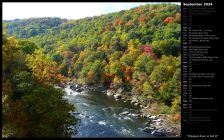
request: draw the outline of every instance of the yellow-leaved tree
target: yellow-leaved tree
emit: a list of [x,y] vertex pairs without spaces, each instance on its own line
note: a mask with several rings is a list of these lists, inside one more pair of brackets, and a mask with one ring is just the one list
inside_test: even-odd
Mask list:
[[27,60],[27,65],[32,71],[35,78],[39,83],[46,84],[46,85],[58,83],[65,80],[65,78],[60,74],[59,69],[57,66],[56,62],[53,61],[50,56],[44,54],[42,49],[37,49],[39,50],[35,50],[35,52],[31,55],[28,56],[26,60]]

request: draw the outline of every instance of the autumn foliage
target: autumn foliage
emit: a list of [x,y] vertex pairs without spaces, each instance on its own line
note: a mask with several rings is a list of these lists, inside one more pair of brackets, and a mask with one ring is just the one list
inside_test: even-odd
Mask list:
[[124,24],[124,22],[121,18],[117,18],[114,23],[114,25],[115,27],[119,25],[119,26]]
[[135,25],[134,24],[134,22],[130,20],[129,20],[127,24],[129,26]]
[[145,52],[145,53],[150,55],[151,56],[155,59],[157,59],[157,57],[153,52],[152,46],[148,45],[144,45],[142,46],[141,47],[142,51]]
[[69,58],[67,59],[72,58],[74,53],[70,51],[64,51],[63,54],[64,59],[65,58]]
[[69,111],[74,110],[74,107],[66,102],[62,97],[64,93],[60,90],[54,88],[53,85],[59,82],[65,78],[60,74],[56,65],[49,56],[45,55],[41,49],[33,51],[27,51],[22,45],[18,45],[16,39],[10,38],[4,35],[3,46],[3,59],[4,57],[3,66],[3,78],[2,80],[3,84],[2,97],[3,95],[2,106],[3,104],[2,111],[3,124],[2,127],[3,137],[14,137],[18,138],[35,137],[70,137],[71,133],[68,131],[68,126],[75,125],[75,118],[69,114]]
[[174,21],[174,17],[168,17],[163,21],[166,23],[172,23]]
[[147,19],[148,18],[144,15],[142,15],[139,17],[139,21],[145,23]]

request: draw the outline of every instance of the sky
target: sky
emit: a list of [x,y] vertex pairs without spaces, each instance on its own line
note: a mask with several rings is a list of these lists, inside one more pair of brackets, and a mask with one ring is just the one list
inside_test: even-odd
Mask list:
[[69,19],[78,19],[88,17],[96,16],[98,15],[110,13],[122,10],[127,10],[134,7],[147,4],[146,2],[141,2],[135,3],[131,2],[108,3],[110,2],[104,3],[74,3],[33,3],[35,2],[30,3],[20,2],[21,3],[16,2],[12,3],[3,2],[2,4],[3,8],[3,20],[21,19],[25,18],[38,17],[57,17]]

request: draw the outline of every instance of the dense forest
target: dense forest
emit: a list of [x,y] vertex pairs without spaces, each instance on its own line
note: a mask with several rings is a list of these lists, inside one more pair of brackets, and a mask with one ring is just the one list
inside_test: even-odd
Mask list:
[[75,119],[70,116],[68,112],[75,109],[62,99],[63,93],[61,90],[53,88],[55,84],[65,83],[68,79],[80,84],[97,85],[101,84],[113,90],[122,88],[124,96],[136,97],[143,106],[147,107],[148,112],[158,114],[162,113],[171,115],[172,120],[176,123],[180,123],[180,105],[181,83],[181,21],[180,6],[173,4],[155,4],[151,5],[147,4],[139,7],[99,16],[85,18],[77,20],[71,20],[56,18],[40,18],[18,19],[8,21],[4,21],[4,26],[2,42],[3,68],[2,74],[3,88],[3,125],[6,131],[10,126],[11,133],[19,137],[54,136],[58,136],[62,137],[69,136],[68,130],[68,126],[75,123]]

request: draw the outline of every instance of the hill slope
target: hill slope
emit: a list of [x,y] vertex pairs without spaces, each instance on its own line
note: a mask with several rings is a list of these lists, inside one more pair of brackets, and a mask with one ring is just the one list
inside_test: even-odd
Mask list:
[[[157,4],[155,5],[146,5],[127,10],[94,17],[77,20],[70,20],[55,18],[36,18],[7,21],[8,34],[16,36],[21,41],[20,46],[24,46],[24,40],[33,42],[49,57],[56,62],[61,74],[83,84],[103,84],[112,90],[123,89],[122,95],[126,98],[136,99],[144,106],[151,106],[143,111],[147,113],[159,113],[173,114],[173,121],[180,121],[179,115],[180,113],[180,83],[181,73],[180,66],[181,66],[180,51],[181,23],[180,6],[172,4]],[[36,51],[32,54],[33,58],[41,53]],[[45,74],[40,72],[39,75]],[[31,61],[35,65],[35,61]]]

